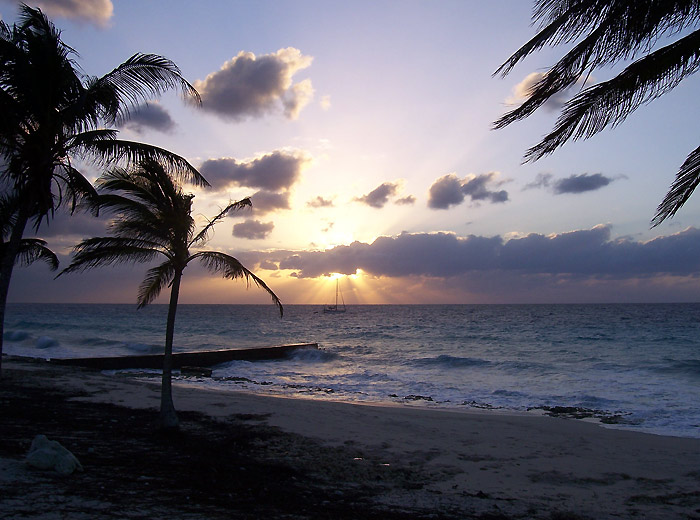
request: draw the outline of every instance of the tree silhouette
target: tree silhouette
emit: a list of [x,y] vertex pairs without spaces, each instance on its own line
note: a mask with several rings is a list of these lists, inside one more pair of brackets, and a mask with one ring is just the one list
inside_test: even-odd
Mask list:
[[[539,32],[497,69],[496,74],[507,75],[517,63],[546,46],[573,44],[572,48],[531,87],[528,97],[522,105],[505,114],[494,123],[494,128],[501,128],[529,116],[553,96],[572,86],[599,68],[631,60],[624,70],[612,79],[584,88],[564,105],[553,130],[525,153],[525,161],[534,161],[553,152],[567,141],[589,138],[606,128],[617,126],[638,108],[671,90],[700,67],[700,0],[536,0],[532,20],[540,26]],[[654,226],[673,216],[689,198],[700,181],[700,146],[690,153],[676,175],[675,179],[652,220]],[[682,35],[665,46],[653,49],[660,39]]]
[[[15,264],[20,265],[27,266],[39,260],[46,262],[50,269],[54,271],[58,269],[59,263],[58,259],[54,252],[47,247],[46,241],[38,238],[23,238],[20,242],[17,254],[15,258]],[[0,244],[0,255],[3,255],[5,250],[8,245],[7,238],[11,231],[17,211],[16,203],[13,204],[11,200],[5,199],[0,199],[0,230],[2,241]]]
[[136,262],[148,262],[160,257],[166,257],[162,263],[148,270],[138,292],[138,308],[142,307],[153,301],[167,285],[171,287],[166,333],[161,391],[160,425],[165,429],[177,429],[178,421],[172,399],[171,384],[173,339],[177,304],[183,271],[191,261],[198,260],[208,269],[229,279],[244,278],[248,283],[252,281],[269,293],[282,314],[283,310],[280,300],[269,287],[236,259],[221,252],[199,250],[191,254],[190,249],[203,246],[214,226],[229,213],[251,205],[249,198],[231,203],[197,232],[191,213],[193,195],[185,194],[162,165],[152,160],[145,160],[136,170],[116,169],[103,175],[98,181],[99,196],[96,200],[99,208],[113,212],[116,217],[111,224],[112,236],[86,239],[75,247],[73,261],[61,274],[106,265]]
[[140,103],[169,89],[177,88],[186,96],[199,102],[199,94],[182,76],[175,64],[163,57],[150,54],[136,54],[103,77],[84,76],[74,61],[75,52],[61,40],[61,34],[41,11],[21,5],[19,22],[11,27],[0,20],[0,154],[0,173],[5,193],[18,201],[18,207],[0,263],[0,356],[1,360],[4,315],[12,270],[29,220],[34,219],[35,229],[51,218],[58,207],[65,204],[72,212],[82,197],[95,195],[94,188],[76,167],[76,160],[88,161],[102,168],[108,165],[135,163],[145,158],[153,158],[165,163],[174,174],[203,185],[208,183],[185,159],[160,148],[140,143],[117,139],[117,131],[103,126],[113,126]]

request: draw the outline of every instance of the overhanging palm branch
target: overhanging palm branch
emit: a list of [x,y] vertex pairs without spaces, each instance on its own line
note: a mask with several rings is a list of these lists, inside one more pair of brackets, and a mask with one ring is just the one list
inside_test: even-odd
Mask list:
[[[553,130],[525,153],[525,161],[534,161],[553,152],[569,140],[584,139],[623,122],[636,109],[671,90],[700,67],[700,30],[696,30],[656,50],[651,50],[660,38],[672,36],[700,25],[700,0],[694,0],[550,0],[537,0],[532,20],[540,23],[540,31],[497,69],[496,74],[508,75],[517,63],[544,47],[581,40],[532,86],[523,104],[505,114],[494,123],[494,128],[501,128],[530,115],[556,94],[571,87],[598,67],[643,56],[630,64],[613,79],[584,89],[565,104]],[[693,151],[681,167],[674,182],[652,221],[655,226],[676,213],[698,184],[697,154]]]
[[159,254],[158,245],[143,240],[121,237],[94,237],[82,241],[74,247],[74,254],[72,263],[59,274],[81,271],[105,265],[110,265],[150,261]]
[[652,226],[657,226],[667,218],[674,216],[675,214],[689,198],[700,182],[700,146],[689,155],[681,167],[669,191],[660,205],[658,206],[656,214],[652,222]]
[[153,302],[158,296],[163,289],[171,283],[175,274],[175,263],[170,259],[165,262],[148,270],[144,279],[139,288],[138,296],[137,300],[139,309]]
[[112,91],[117,99],[116,108],[127,107],[127,110],[115,111],[109,114],[113,124],[119,116],[128,115],[128,106],[136,106],[143,101],[147,101],[149,97],[157,96],[170,89],[180,89],[185,96],[194,100],[197,104],[201,104],[201,98],[197,91],[182,75],[179,68],[171,61],[159,55],[137,53],[109,73],[93,82],[90,86],[97,91]]
[[249,197],[237,202],[231,203],[217,215],[209,221],[205,227],[189,242],[188,247],[191,247],[207,240],[210,232],[217,223],[233,211],[237,211],[247,207],[253,207]]
[[529,149],[526,154],[527,160],[536,160],[552,152],[570,139],[575,140],[591,137],[609,126],[614,127],[621,123],[633,112],[643,104],[647,103],[676,87],[683,79],[697,71],[700,66],[700,29],[690,35],[647,56],[630,65],[615,78],[588,88],[565,104],[560,117],[553,131],[549,134],[537,145]]
[[283,307],[280,300],[271,289],[267,286],[263,280],[258,277],[245,267],[235,258],[222,252],[204,251],[200,251],[191,256],[189,260],[198,259],[209,271],[221,274],[224,278],[233,280],[238,279],[245,279],[248,285],[252,281],[259,287],[265,290],[271,297],[274,303],[278,306],[281,317],[283,314]]
[[[58,269],[59,263],[58,259],[54,252],[47,247],[46,241],[36,238],[22,239],[18,254],[16,258],[16,264],[27,266],[38,260],[43,261],[48,264],[51,270],[54,271]],[[1,245],[4,249],[5,244]]]
[[[58,259],[54,252],[47,247],[47,242],[42,239],[36,238],[25,238],[20,241],[18,251],[14,261],[16,265],[28,266],[38,260],[44,261],[49,266],[51,270],[57,270],[59,263]],[[5,254],[8,246],[7,237],[16,221],[17,209],[17,201],[6,197],[0,198],[0,237],[3,239],[0,242],[0,258]]]
[[166,166],[170,172],[181,180],[199,186],[208,187],[209,183],[187,160],[162,148],[137,142],[117,139],[102,139],[87,143],[81,143],[81,150],[85,156],[91,156],[95,162],[102,166],[123,162],[128,166],[134,166],[147,160],[156,161]]

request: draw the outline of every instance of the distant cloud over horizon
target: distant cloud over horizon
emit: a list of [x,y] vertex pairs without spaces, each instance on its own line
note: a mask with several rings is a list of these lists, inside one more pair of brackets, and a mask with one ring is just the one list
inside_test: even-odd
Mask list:
[[[353,283],[391,290],[396,299],[386,302],[423,303],[551,303],[696,301],[700,283],[700,229],[690,228],[678,233],[641,242],[625,238],[611,239],[611,226],[602,226],[552,235],[531,234],[507,240],[499,236],[458,236],[452,233],[402,233],[396,236],[382,236],[370,243],[356,242],[319,251],[274,250],[270,251],[228,251],[252,270],[273,270],[276,285],[287,279],[289,293],[286,297],[290,303],[306,301],[295,299],[300,291],[318,286],[301,284],[305,280],[314,285],[314,279],[333,273],[354,274],[362,270],[362,278]],[[32,301],[28,295],[40,293],[45,301],[68,302],[135,301],[136,290],[143,278],[146,266],[138,264],[88,272],[80,277],[68,276],[53,280],[54,275],[43,265],[18,269],[14,275],[10,301]],[[252,241],[266,238],[275,226],[271,223],[250,219],[236,226],[235,236]],[[195,265],[187,272],[189,288],[198,277],[210,277]],[[212,292],[207,292],[206,299],[188,300],[202,303],[211,302]],[[58,252],[63,266],[70,260],[65,253]],[[229,286],[222,286],[220,297],[225,301]]]
[[281,111],[289,119],[296,119],[301,111],[313,97],[314,91],[311,80],[307,79],[294,83],[292,78],[298,71],[308,68],[313,61],[312,57],[303,55],[299,49],[288,47],[274,53],[257,56],[251,52],[242,51],[236,56],[222,65],[221,69],[208,75],[204,80],[199,80],[194,83],[202,98],[202,109],[227,120],[240,121],[253,117],[259,117]]
[[205,160],[200,167],[200,171],[216,190],[222,190],[231,185],[258,188],[269,191],[289,190],[300,178],[302,169],[311,159],[309,155],[300,151],[291,152],[283,151],[275,151],[248,161],[242,161],[229,157]]
[[[50,17],[64,18],[93,23],[98,26],[104,27],[111,18],[113,14],[113,5],[111,0],[36,0],[29,3],[30,6],[40,8],[44,13]],[[12,0],[0,0],[6,4],[17,6],[19,2]]]
[[666,274],[683,276],[700,274],[700,229],[690,228],[678,233],[644,242],[637,242],[627,239],[611,239],[611,226],[600,225],[591,229],[574,231],[552,235],[532,234],[508,240],[498,236],[491,237],[473,236],[460,237],[452,233],[404,233],[393,237],[381,236],[371,243],[356,242],[323,251],[278,252],[249,254],[249,260],[258,263],[264,261],[272,262],[281,269],[294,270],[300,278],[321,276],[331,273],[353,274],[359,269],[371,276],[399,277],[406,276],[447,277],[466,275],[470,273],[499,272],[581,278],[615,279]]
[[165,133],[171,133],[177,126],[166,109],[156,101],[152,101],[148,103],[140,106],[131,112],[128,119],[121,123],[120,127],[130,129],[139,134],[143,134],[149,128]]
[[537,175],[535,181],[524,186],[523,190],[535,189],[540,188],[547,189],[551,189],[555,195],[568,194],[576,194],[583,193],[600,189],[608,185],[618,178],[609,177],[600,173],[592,174],[576,174],[560,179],[555,179],[553,175],[548,173],[542,173]]
[[448,209],[452,206],[461,204],[467,196],[474,202],[487,201],[493,203],[503,203],[508,201],[508,192],[504,190],[498,190],[490,187],[497,188],[501,184],[497,179],[499,174],[495,172],[490,172],[485,174],[468,176],[463,179],[458,178],[454,172],[438,178],[429,189],[428,207],[435,209]]

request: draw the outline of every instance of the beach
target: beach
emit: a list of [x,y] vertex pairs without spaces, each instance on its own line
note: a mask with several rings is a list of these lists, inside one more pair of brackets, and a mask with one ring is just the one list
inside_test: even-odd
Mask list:
[[[700,517],[700,440],[614,430],[578,420],[491,411],[448,411],[410,406],[381,406],[207,390],[175,385],[174,400],[183,422],[180,433],[168,437],[155,431],[160,386],[122,374],[113,375],[8,356],[4,361],[1,394],[0,507],[4,518],[154,518],[174,515],[179,518],[690,518]],[[78,458],[85,470],[65,477],[33,469],[23,462],[32,440],[38,433],[60,442]]]

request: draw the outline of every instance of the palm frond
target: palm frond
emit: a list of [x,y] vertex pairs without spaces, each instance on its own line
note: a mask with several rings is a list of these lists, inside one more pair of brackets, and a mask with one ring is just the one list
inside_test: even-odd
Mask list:
[[96,199],[98,195],[93,185],[80,171],[73,167],[69,159],[64,163],[60,164],[55,167],[53,176],[56,183],[62,186],[63,190],[57,200],[56,206],[66,205],[70,205],[70,212],[73,213],[81,202],[86,201],[87,208],[92,205],[89,201]]
[[217,215],[209,221],[205,227],[191,240],[188,247],[191,247],[199,243],[207,240],[210,232],[217,223],[231,212],[240,210],[246,207],[252,207],[252,203],[248,197],[239,201],[230,204]]
[[577,2],[569,2],[564,9],[561,2],[539,2],[540,6],[536,6],[533,16],[533,21],[545,19],[549,22],[530,40],[512,55],[495,71],[493,75],[507,76],[517,64],[533,53],[548,45],[555,45],[569,39],[572,32],[579,34],[594,26],[600,12],[597,8],[601,2],[597,0],[584,0]]
[[173,278],[175,271],[174,263],[169,260],[156,267],[149,269],[144,279],[139,288],[138,297],[138,308],[142,308],[152,302],[159,295],[163,288],[169,284]]
[[104,166],[120,162],[132,167],[144,161],[154,161],[161,164],[174,174],[177,178],[197,186],[210,186],[205,178],[184,158],[162,148],[137,142],[115,139],[106,139],[86,144],[83,148],[83,153],[92,157]]
[[152,244],[141,240],[118,237],[95,237],[81,241],[75,246],[73,259],[70,265],[63,270],[58,276],[67,273],[82,271],[100,266],[113,265],[136,262],[149,262],[162,252]]
[[196,89],[183,77],[179,68],[170,60],[159,55],[137,53],[109,73],[94,82],[93,89],[98,90],[107,88],[113,91],[118,99],[120,108],[127,110],[129,106],[136,106],[140,103],[171,89],[178,89],[187,97],[192,98],[197,104],[201,103],[201,99]]
[[664,199],[658,207],[655,215],[652,221],[652,227],[655,227],[662,223],[665,219],[673,217],[688,199],[694,191],[700,182],[700,147],[698,147],[688,156],[678,172],[674,181]]
[[84,149],[99,141],[106,141],[115,140],[118,134],[118,131],[114,129],[103,129],[85,130],[71,135],[66,144],[66,148],[69,150],[76,149]]
[[201,251],[191,256],[188,260],[188,262],[197,258],[209,271],[221,274],[224,278],[233,280],[238,279],[245,279],[248,286],[251,280],[259,287],[265,290],[271,297],[274,304],[278,306],[281,317],[283,314],[283,307],[280,300],[272,290],[266,285],[264,281],[255,275],[241,264],[237,259],[224,253],[211,251]]
[[589,54],[594,67],[633,57],[641,50],[647,50],[664,34],[674,34],[697,23],[700,12],[700,5],[694,0],[659,1],[655,0],[579,0],[570,1],[553,0],[538,0],[533,13],[533,22],[539,22],[540,31],[499,67],[494,74],[506,75],[521,61],[531,54],[546,46],[554,46],[575,40],[586,34],[583,45],[578,46],[568,53],[569,57],[575,54]]
[[551,153],[567,141],[590,137],[598,133],[608,126],[615,126],[621,123],[640,106],[662,95],[677,86],[683,79],[697,71],[700,66],[700,29],[683,38],[631,64],[617,76],[610,80],[593,86],[585,90],[565,104],[561,115],[552,131],[540,143],[526,151],[526,159],[530,161]]
[[22,239],[18,253],[15,260],[16,264],[27,266],[38,260],[41,260],[47,263],[52,271],[58,270],[59,261],[55,253],[48,248],[45,240],[34,238],[28,239]]
[[[570,2],[557,1],[539,1],[535,14],[552,22],[495,71],[504,75],[510,72],[517,62],[546,45],[555,45],[563,41],[572,40],[588,32],[583,39],[568,52],[531,88],[526,101],[497,120],[493,126],[498,129],[529,116],[554,95],[576,84],[588,71],[624,59],[632,58],[641,50],[649,50],[662,34],[677,32],[684,28],[698,23],[700,16],[700,6],[697,1],[660,2],[652,0],[640,0],[633,2],[625,0],[581,0]],[[550,12],[552,16],[543,15]]]

